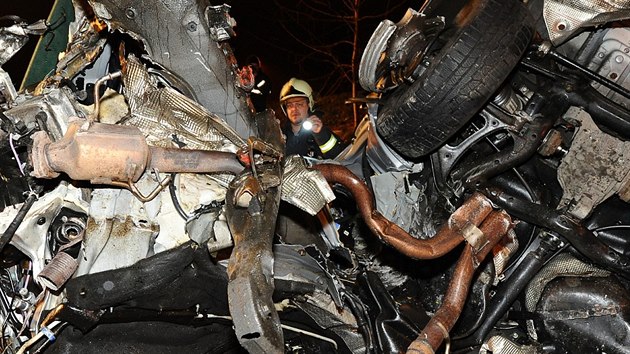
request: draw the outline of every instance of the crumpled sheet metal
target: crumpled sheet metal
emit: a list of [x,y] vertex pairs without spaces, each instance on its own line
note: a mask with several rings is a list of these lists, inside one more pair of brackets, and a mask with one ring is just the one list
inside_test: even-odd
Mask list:
[[572,120],[581,125],[574,137],[571,147],[558,168],[558,180],[563,190],[563,195],[558,208],[567,207],[570,214],[580,219],[586,218],[595,207],[617,192],[623,201],[630,202],[630,142],[623,141],[601,131],[594,122],[588,113],[576,107],[572,107],[566,112],[565,119]]
[[[156,198],[148,202],[141,202],[130,191],[123,189],[98,188],[91,192],[87,226],[85,231],[84,244],[76,276],[95,273],[130,266],[160,250],[171,248],[188,241],[183,232],[183,224],[179,218],[169,221],[169,227],[162,227],[157,220],[162,211],[162,206],[164,199],[171,200],[161,192]],[[140,191],[145,194],[155,187],[156,182],[152,176],[145,174],[136,184]],[[179,224],[179,229],[172,228]]]
[[186,83],[186,88],[191,90],[201,106],[222,118],[243,140],[255,134],[255,124],[245,93],[241,91],[236,81],[236,72],[238,68],[235,57],[227,41],[217,43],[213,38],[214,26],[210,23],[208,1],[186,0],[139,1],[134,0],[88,0],[97,18],[107,24],[111,32],[117,30],[130,36],[141,42],[149,60],[165,68]]
[[543,14],[545,22],[551,42],[555,45],[559,45],[569,38],[579,29],[585,27],[600,25],[608,22],[621,20],[630,18],[630,0],[545,0],[544,5]]
[[[432,225],[427,225],[427,221],[425,215],[430,215],[431,211],[426,209],[427,198],[423,195],[423,191],[414,184],[407,181],[408,172],[386,172],[371,176],[370,179],[373,187],[377,210],[382,213],[385,217],[395,223],[408,233],[420,235],[433,235],[436,231]],[[392,200],[397,200],[393,204]]]
[[9,74],[0,67],[0,101],[4,100],[11,104],[17,97],[17,93]]
[[537,274],[529,283],[525,291],[525,306],[528,311],[534,312],[539,301],[547,284],[557,277],[606,277],[610,275],[610,272],[584,262],[567,253],[562,253],[554,258],[541,270]]
[[124,124],[136,126],[147,135],[147,142],[151,145],[165,147],[173,147],[173,136],[175,132],[178,140],[185,144],[187,148],[197,149],[220,150],[226,146],[226,139],[237,147],[245,146],[244,140],[217,116],[207,111],[203,107],[170,87],[164,87],[158,88],[156,81],[152,79],[144,65],[135,57],[130,54],[123,71],[124,93],[129,105],[131,116]]
[[44,91],[41,95],[24,98],[20,98],[18,104],[14,107],[2,113],[14,123],[20,121],[24,122],[29,129],[33,129],[43,122],[37,120],[43,118],[48,133],[52,140],[58,140],[62,138],[66,132],[73,117],[83,116],[86,114],[74,100],[73,94],[69,89],[65,88],[50,88]]
[[14,25],[9,27],[4,28],[0,28],[0,66],[4,64],[18,51],[27,43],[29,38],[26,30],[23,26],[19,25]]
[[528,354],[539,353],[536,347],[532,345],[521,345],[514,342],[504,337],[499,335],[495,335],[490,338],[487,342],[483,344],[481,348],[479,353],[482,354],[494,353],[499,354]]
[[291,156],[285,160],[283,183],[281,189],[281,199],[299,208],[312,215],[316,214],[328,203],[334,200],[335,196],[328,183],[320,173],[314,170],[308,170],[304,159],[298,156]]

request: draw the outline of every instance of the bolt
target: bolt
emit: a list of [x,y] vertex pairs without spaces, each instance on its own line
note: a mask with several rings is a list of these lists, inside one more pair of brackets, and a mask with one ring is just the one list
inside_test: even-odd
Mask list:
[[623,56],[619,55],[615,57],[615,61],[618,63],[622,63],[624,59]]
[[191,32],[195,32],[197,29],[197,25],[194,21],[190,21],[186,26],[187,30]]
[[132,7],[130,7],[126,9],[125,12],[126,17],[130,19],[134,19],[136,16],[136,12],[134,8]]
[[37,225],[41,225],[40,226],[45,224],[46,223],[46,219],[45,217],[41,217],[37,219]]
[[596,55],[600,58],[604,58],[605,56],[606,55],[602,52],[601,52]]
[[565,22],[561,22],[557,24],[557,29],[560,31],[565,31],[563,30],[567,29],[567,24]]
[[609,76],[610,78],[614,80],[617,79],[618,76],[617,73],[611,73]]

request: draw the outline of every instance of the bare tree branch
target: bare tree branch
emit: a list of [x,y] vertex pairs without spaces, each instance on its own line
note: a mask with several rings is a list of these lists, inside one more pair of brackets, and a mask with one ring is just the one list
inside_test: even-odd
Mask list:
[[[287,46],[293,48],[299,68],[321,67],[324,71],[312,73],[309,80],[317,80],[321,94],[330,94],[346,91],[350,88],[352,96],[356,96],[358,88],[358,69],[364,46],[367,41],[365,27],[374,25],[377,20],[387,18],[395,12],[399,12],[409,1],[373,0],[273,0],[277,10],[277,23],[287,36],[287,40],[296,45],[287,42]],[[355,108],[355,124],[358,119]]]

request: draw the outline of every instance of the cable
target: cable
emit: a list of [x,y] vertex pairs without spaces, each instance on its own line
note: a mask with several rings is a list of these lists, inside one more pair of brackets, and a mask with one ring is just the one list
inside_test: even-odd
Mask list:
[[574,69],[580,72],[590,79],[595,81],[603,85],[630,100],[630,91],[624,87],[606,78],[601,76],[597,73],[590,70],[562,55],[553,49],[550,49],[547,53],[550,57],[558,63],[566,67]]
[[21,346],[16,354],[24,354],[28,348],[29,348],[37,342],[44,336],[47,336],[49,341],[54,340],[54,335],[50,338],[50,330],[62,323],[59,321],[53,321],[48,327],[44,327],[34,336]]
[[52,343],[59,334],[64,328],[67,324],[68,323],[64,322],[53,332],[52,331],[53,337],[52,341],[51,339],[50,339],[46,341],[33,352],[33,354],[43,353],[41,352],[51,343]]
[[630,229],[630,225],[625,224],[623,225],[613,225],[601,227],[597,228],[592,231],[596,232],[603,231],[617,229]]
[[330,343],[334,346],[335,350],[338,350],[338,346],[336,342],[332,339],[315,333],[298,328],[283,324],[280,326],[284,329],[298,333],[307,335]]
[[0,237],[0,253],[12,238],[26,216],[26,215],[34,203],[37,199],[37,193],[31,192],[16,215],[11,223]]
[[178,214],[186,221],[188,221],[191,217],[185,212],[181,206],[177,197],[175,183],[175,179],[176,175],[177,174],[173,173],[171,175],[172,183],[169,184],[169,193],[173,204]]
[[[324,341],[331,343],[334,346],[335,350],[338,350],[338,345],[336,341],[332,339],[312,332],[302,329],[284,324],[280,324],[283,329],[306,335]],[[222,319],[226,320],[233,321],[232,316],[225,316],[210,314],[200,314],[196,317],[201,318]]]
[[369,318],[366,314],[366,310],[360,299],[354,294],[349,292],[345,292],[346,303],[349,307],[355,318],[357,322],[357,326],[363,337],[365,341],[366,347],[366,353],[372,353],[375,351],[375,347],[373,335],[371,329],[372,324],[370,323]]
[[11,298],[11,302],[9,303],[4,291],[0,295],[0,301],[2,304],[2,306],[6,308],[6,318],[3,324],[2,329],[2,333],[4,333],[4,329],[6,325],[9,320],[14,327],[22,326],[22,324],[11,310],[12,306],[13,306],[16,294],[15,293],[15,288],[9,272],[5,269],[9,278],[11,285],[11,290],[15,295]]
[[22,176],[26,176],[24,169],[24,166],[21,161],[18,154],[13,142],[13,137],[20,138],[20,135],[11,133],[10,135],[9,133],[9,144],[12,151],[15,159],[18,165],[18,167],[22,175]]

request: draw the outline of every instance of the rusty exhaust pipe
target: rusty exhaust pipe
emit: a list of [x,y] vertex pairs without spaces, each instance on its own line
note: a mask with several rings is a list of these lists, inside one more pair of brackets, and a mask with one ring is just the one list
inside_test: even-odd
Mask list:
[[493,211],[479,228],[485,237],[484,241],[477,249],[472,245],[468,244],[462,253],[457,264],[442,304],[418,337],[407,349],[407,354],[425,354],[434,353],[448,335],[460,316],[470,289],[474,273],[478,266],[482,262],[492,249],[507,233],[514,226],[510,217],[505,211]]
[[346,168],[339,165],[322,164],[311,167],[321,173],[329,183],[338,183],[350,190],[357,202],[361,215],[368,226],[379,238],[407,256],[418,259],[434,259],[446,254],[463,241],[468,241],[458,262],[441,306],[418,337],[407,349],[407,353],[413,354],[424,353],[433,353],[449,335],[450,331],[460,316],[471,285],[475,270],[496,245],[513,226],[511,218],[505,211],[494,211],[489,199],[478,193],[473,194],[464,204],[453,213],[446,223],[433,238],[425,240],[415,238],[387,219],[375,209],[374,197],[365,183]]
[[154,168],[160,171],[171,173],[205,173],[224,172],[236,175],[240,174],[244,168],[239,161],[236,154],[228,152],[201,150],[191,150],[172,148],[163,148],[150,146],[150,159],[148,164],[148,168]]
[[312,169],[319,171],[329,183],[339,183],[351,191],[358,205],[361,215],[371,231],[383,241],[409,257],[416,259],[434,259],[442,256],[449,252],[466,239],[473,240],[479,233],[477,228],[493,209],[489,200],[480,193],[476,193],[451,215],[446,224],[442,226],[435,236],[429,239],[418,239],[412,236],[397,225],[384,217],[380,212],[376,210],[373,195],[365,183],[348,169],[339,165],[325,164],[313,165]]
[[225,172],[233,174],[239,174],[244,168],[239,162],[236,154],[226,152],[153,147],[148,145],[141,131],[137,127],[81,121],[72,122],[63,138],[53,143],[45,132],[33,133],[33,149],[31,155],[31,161],[34,169],[32,175],[39,178],[55,178],[62,172],[75,180],[87,180],[95,184],[112,184],[136,182],[147,169],[154,169],[164,173],[208,173]]

